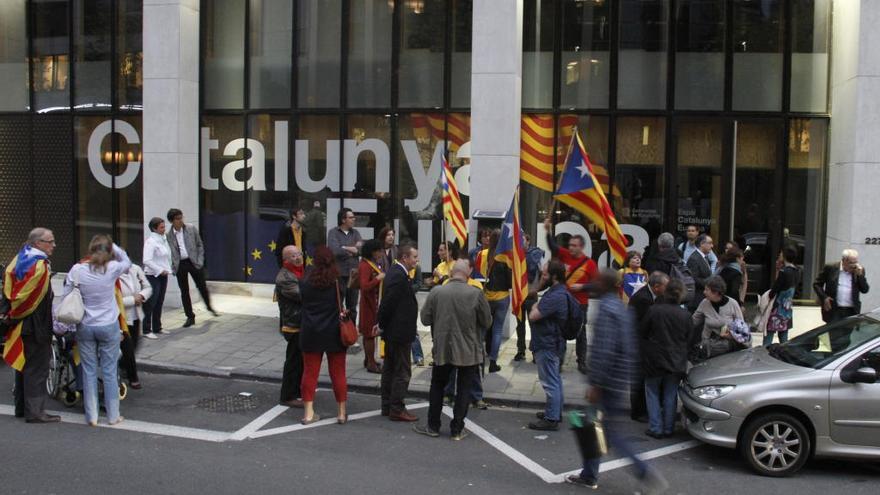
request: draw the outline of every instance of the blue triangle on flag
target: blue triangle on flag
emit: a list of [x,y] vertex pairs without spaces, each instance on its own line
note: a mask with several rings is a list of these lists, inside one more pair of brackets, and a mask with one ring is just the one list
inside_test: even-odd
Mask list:
[[578,192],[586,189],[590,189],[596,187],[594,181],[587,165],[586,158],[582,153],[579,145],[575,144],[571,148],[568,159],[566,163],[561,181],[556,194],[569,194]]

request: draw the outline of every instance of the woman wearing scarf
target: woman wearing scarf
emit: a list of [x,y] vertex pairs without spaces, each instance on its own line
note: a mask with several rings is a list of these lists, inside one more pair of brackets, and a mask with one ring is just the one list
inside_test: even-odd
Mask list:
[[165,235],[166,227],[165,221],[159,217],[153,217],[149,223],[150,233],[144,244],[143,255],[144,272],[152,290],[152,295],[144,305],[144,315],[142,332],[145,339],[155,339],[163,333],[161,318],[165,295],[168,283],[168,277],[172,271],[171,262],[171,252]]
[[378,374],[382,372],[381,366],[376,362],[375,356],[376,338],[374,331],[377,320],[378,305],[381,298],[385,273],[380,264],[383,260],[385,255],[382,244],[377,240],[368,240],[362,248],[362,257],[358,269],[361,294],[359,305],[359,320],[358,325],[363,341],[363,346],[365,354],[364,365],[368,372]]

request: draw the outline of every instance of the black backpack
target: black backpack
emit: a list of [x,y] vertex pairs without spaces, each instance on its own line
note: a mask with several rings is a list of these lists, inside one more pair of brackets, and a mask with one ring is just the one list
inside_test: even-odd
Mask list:
[[681,281],[686,288],[686,293],[682,301],[683,305],[694,301],[696,289],[695,280],[688,267],[681,261],[676,264],[672,264],[670,267],[670,271],[669,275],[671,279],[676,279]]
[[578,305],[571,302],[572,298],[570,295],[566,294],[566,303],[568,312],[568,316],[564,321],[562,327],[562,335],[565,340],[573,340],[577,338],[583,324],[583,314]]

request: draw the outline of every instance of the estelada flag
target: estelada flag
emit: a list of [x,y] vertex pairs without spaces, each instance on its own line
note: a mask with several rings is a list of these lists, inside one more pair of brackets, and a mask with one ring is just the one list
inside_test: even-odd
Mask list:
[[520,319],[522,305],[528,294],[528,279],[525,255],[524,240],[521,227],[518,202],[519,194],[519,187],[517,187],[510,207],[505,218],[495,252],[495,259],[506,264],[510,268],[512,275],[511,310],[516,317]]
[[442,167],[441,178],[443,211],[444,217],[450,224],[461,247],[466,247],[467,230],[460,197],[455,179],[451,169],[445,157],[441,158]]
[[610,205],[594,173],[592,163],[576,130],[572,137],[567,160],[554,197],[582,213],[605,233],[610,250],[615,261],[622,266],[626,255],[627,240],[620,228],[613,213]]
[[50,275],[50,271],[45,254],[25,245],[5,270],[3,284],[4,297],[10,302],[9,318],[16,322],[10,331],[8,331],[3,350],[3,359],[11,367],[19,371],[23,369],[25,362],[24,346],[21,334],[23,324],[22,320],[34,312],[48,292]]

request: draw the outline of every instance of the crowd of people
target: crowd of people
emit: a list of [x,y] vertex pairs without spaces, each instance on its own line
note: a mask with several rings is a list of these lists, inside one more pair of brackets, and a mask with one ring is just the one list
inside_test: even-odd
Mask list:
[[[455,242],[441,242],[436,253],[439,262],[424,282],[419,275],[420,252],[413,244],[395,244],[395,231],[385,227],[374,240],[364,241],[355,227],[355,213],[343,207],[334,227],[318,236],[303,225],[304,211],[296,208],[277,236],[276,253],[279,269],[275,282],[280,332],[287,343],[279,403],[303,410],[302,424],[320,421],[314,405],[320,368],[325,354],[340,424],[348,422],[345,322],[356,322],[367,372],[381,375],[381,414],[396,422],[411,422],[415,432],[431,437],[440,437],[442,407],[452,405],[451,437],[457,441],[467,435],[464,422],[470,407],[485,408],[483,374],[500,372],[499,355],[511,302],[512,270],[493,256],[501,231],[482,228],[476,249],[463,252]],[[530,350],[547,403],[528,428],[545,431],[558,430],[563,420],[564,400],[562,370],[569,340],[575,340],[575,364],[590,385],[586,400],[604,411],[605,436],[615,449],[633,458],[640,478],[660,478],[635,456],[620,431],[622,420],[647,422],[646,436],[661,439],[675,434],[678,384],[691,364],[750,346],[753,326],[745,321],[743,309],[749,281],[742,248],[731,242],[717,255],[712,237],[689,225],[686,239],[677,246],[673,234],[661,233],[648,253],[629,251],[620,270],[602,269],[585,252],[586,239],[576,235],[559,242],[549,218],[545,221],[549,257],[526,236],[528,295],[517,318],[515,361],[523,361]],[[103,402],[109,425],[121,423],[118,395],[119,367],[133,389],[141,388],[135,355],[139,338],[157,339],[168,331],[162,325],[163,303],[170,275],[178,280],[187,328],[196,322],[188,287],[191,276],[208,310],[214,313],[204,274],[204,247],[197,227],[184,222],[182,211],[171,208],[165,217],[150,220],[141,269],[105,234],[91,239],[87,256],[68,271],[61,301],[77,291],[85,312],[75,331],[82,369],[81,384],[86,422],[98,424],[98,375],[103,383]],[[51,285],[29,300],[28,312],[9,313],[21,323],[25,362],[16,379],[16,415],[30,422],[55,422],[61,419],[45,412],[45,388],[53,326]],[[792,304],[800,273],[795,263],[798,251],[786,245],[779,254],[771,287],[759,300],[758,330],[765,346],[785,342],[793,325]],[[856,251],[845,250],[840,262],[826,265],[813,285],[827,322],[859,313],[860,295],[870,290]],[[38,269],[46,270],[56,242],[51,230],[36,228],[5,274],[5,283],[26,284]],[[430,328],[433,345],[429,357],[432,368],[427,422],[423,423],[405,407],[413,366],[425,363],[417,331],[418,321]],[[596,487],[599,461],[585,458],[583,472],[569,477],[568,482]],[[422,283],[431,289],[420,309],[415,293]],[[3,288],[14,309],[22,303]],[[327,244],[306,244],[312,235]],[[307,245],[312,264],[304,262]],[[532,337],[526,347],[526,324]]]

